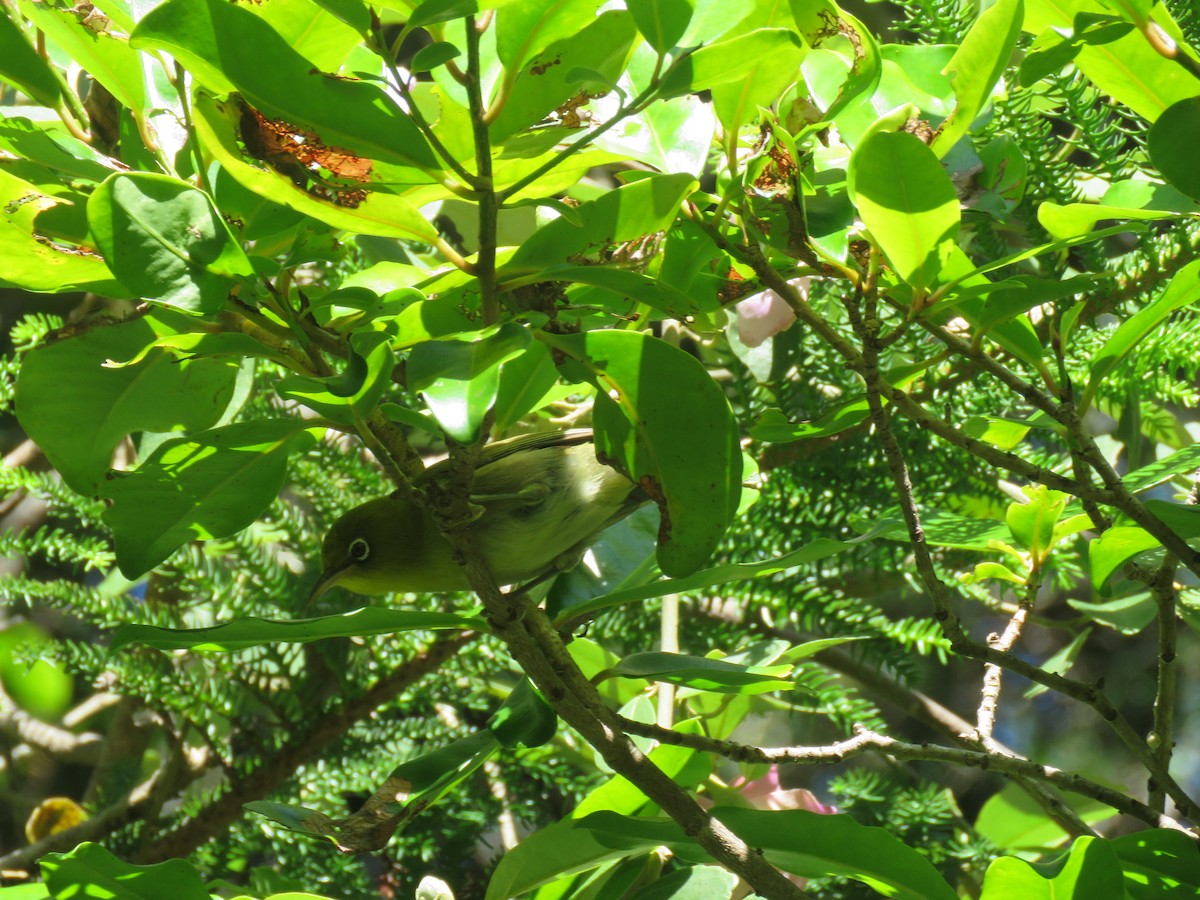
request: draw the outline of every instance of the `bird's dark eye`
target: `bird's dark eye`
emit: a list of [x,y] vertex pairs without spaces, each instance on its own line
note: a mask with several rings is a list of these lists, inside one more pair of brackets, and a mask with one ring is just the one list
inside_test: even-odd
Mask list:
[[348,551],[350,557],[358,561],[364,561],[368,559],[370,555],[370,548],[368,542],[362,538],[356,538],[349,544]]

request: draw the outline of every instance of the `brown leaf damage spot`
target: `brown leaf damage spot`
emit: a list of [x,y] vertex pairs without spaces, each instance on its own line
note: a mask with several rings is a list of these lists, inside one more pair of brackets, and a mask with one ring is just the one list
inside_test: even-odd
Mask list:
[[355,208],[367,197],[367,191],[354,186],[369,181],[373,162],[340,148],[326,145],[316,133],[283,120],[268,117],[241,101],[240,132],[247,153],[289,178],[299,187],[314,195],[345,207]]

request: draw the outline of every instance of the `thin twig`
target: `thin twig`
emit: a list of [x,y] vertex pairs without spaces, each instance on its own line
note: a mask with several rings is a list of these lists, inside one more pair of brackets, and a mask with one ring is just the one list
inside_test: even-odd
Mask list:
[[880,753],[898,759],[934,761],[1037,779],[1062,789],[1090,797],[1152,826],[1181,830],[1193,837],[1200,837],[1194,829],[1188,830],[1181,823],[1118,791],[1076,774],[1014,756],[928,744],[916,744],[900,741],[864,728],[856,728],[853,737],[830,745],[816,746],[760,747],[694,734],[662,729],[654,725],[622,718],[619,723],[628,732],[669,744],[715,754],[738,762],[776,764],[808,764],[841,762],[866,752]]

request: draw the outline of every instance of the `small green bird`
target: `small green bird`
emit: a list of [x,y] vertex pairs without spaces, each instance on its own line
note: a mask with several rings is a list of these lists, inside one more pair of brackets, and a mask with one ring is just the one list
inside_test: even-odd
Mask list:
[[[573,566],[598,533],[628,515],[650,498],[622,474],[596,459],[591,430],[526,435],[486,445],[476,469],[470,502],[482,510],[473,527],[484,558],[498,584],[513,584]],[[352,508],[335,522],[325,539],[322,552],[323,574],[311,593],[310,602],[335,585],[369,596],[390,592],[432,592],[465,590],[470,586],[431,513],[396,493]],[[445,476],[449,470],[447,462],[432,465],[420,478],[423,483]]]

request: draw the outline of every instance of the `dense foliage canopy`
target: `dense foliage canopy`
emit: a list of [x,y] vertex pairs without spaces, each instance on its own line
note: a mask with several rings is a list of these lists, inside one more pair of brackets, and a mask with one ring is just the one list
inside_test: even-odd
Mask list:
[[[584,898],[1193,896],[1200,885],[1200,710],[1185,688],[1200,675],[1200,447],[1197,438],[1200,274],[1200,15],[1188,0],[903,0],[894,6],[814,0],[105,0],[103,4],[4,0],[0,30],[0,284],[9,349],[0,367],[4,446],[0,668],[0,900],[71,896]],[[496,584],[473,537],[472,475],[487,440],[592,427],[598,454],[654,501],[603,533],[580,566],[523,593]],[[396,489],[433,512],[475,593],[364,598],[337,589],[311,600],[324,532],[348,508]],[[437,485],[420,476],[437,455],[449,456]]]

